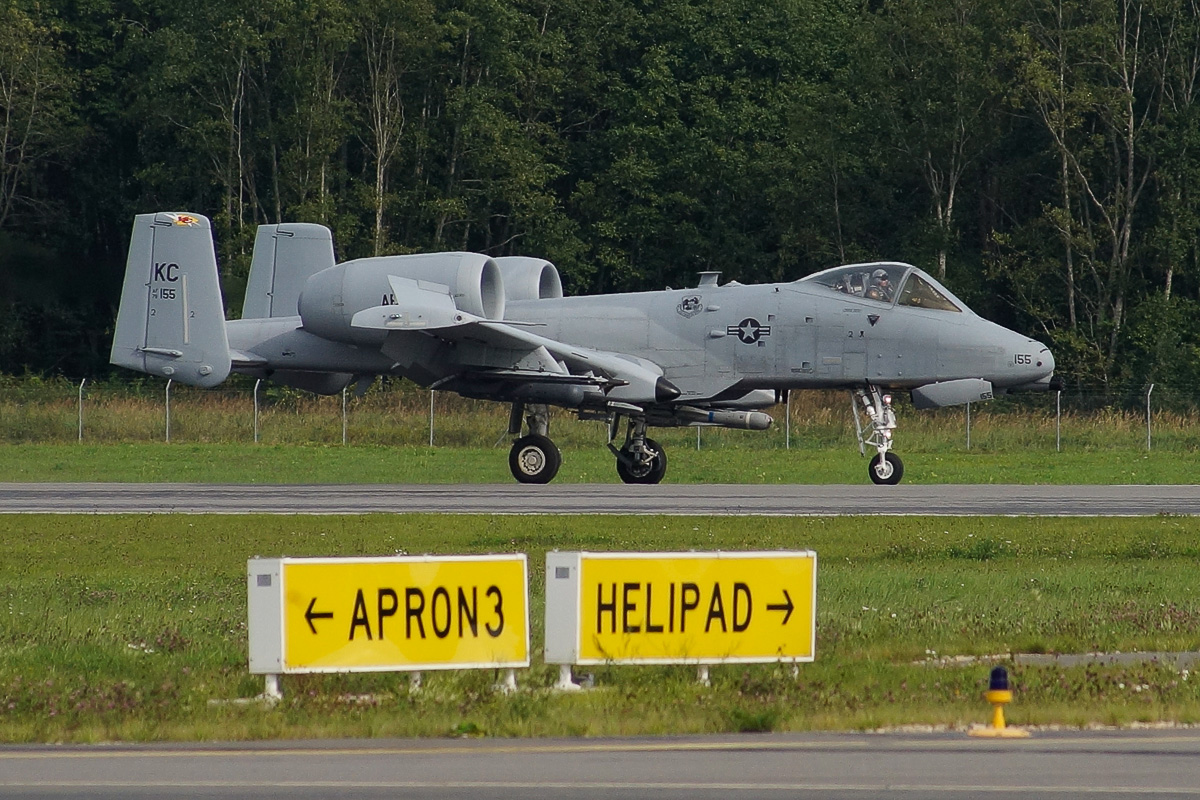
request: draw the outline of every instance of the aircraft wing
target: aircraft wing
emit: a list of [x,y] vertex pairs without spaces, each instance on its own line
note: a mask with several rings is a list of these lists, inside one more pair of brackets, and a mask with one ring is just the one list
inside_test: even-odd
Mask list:
[[532,332],[522,323],[489,320],[458,310],[447,286],[395,277],[389,277],[396,295],[405,298],[404,304],[377,306],[360,311],[352,317],[352,327],[392,331],[417,331],[457,344],[456,354],[464,374],[480,374],[483,370],[490,379],[506,381],[589,384],[602,387],[608,400],[627,403],[644,404],[669,402],[680,396],[680,390],[662,376],[662,368],[646,359],[567,344]]

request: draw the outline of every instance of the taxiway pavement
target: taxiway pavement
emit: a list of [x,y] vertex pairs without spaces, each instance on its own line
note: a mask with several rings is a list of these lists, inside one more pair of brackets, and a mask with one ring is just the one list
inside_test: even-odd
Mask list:
[[871,485],[671,485],[576,484],[528,485],[512,484],[434,485],[292,485],[65,483],[0,483],[0,513],[263,513],[306,514],[403,513],[536,514],[753,515],[810,516],[857,515],[1115,516],[1200,515],[1200,485],[1001,485],[997,484],[877,486]]
[[222,798],[283,797],[313,800],[338,797],[449,800],[484,797],[587,798],[855,798],[1195,797],[1200,796],[1200,734],[1190,730],[1128,732],[1044,732],[1024,740],[977,740],[960,733],[916,734],[761,734],[616,740],[478,740],[263,743],[211,745],[14,746],[0,748],[0,796],[7,798]]

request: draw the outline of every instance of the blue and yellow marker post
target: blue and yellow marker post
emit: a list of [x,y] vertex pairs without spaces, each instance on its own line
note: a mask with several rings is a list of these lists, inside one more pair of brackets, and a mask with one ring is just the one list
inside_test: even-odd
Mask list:
[[1007,727],[1004,716],[1003,707],[1012,700],[1013,695],[1009,683],[1007,671],[1003,666],[997,666],[991,671],[988,690],[985,694],[986,700],[993,705],[993,715],[991,727],[971,728],[969,735],[977,737],[1002,738],[1026,738],[1030,736],[1029,732],[1023,729]]

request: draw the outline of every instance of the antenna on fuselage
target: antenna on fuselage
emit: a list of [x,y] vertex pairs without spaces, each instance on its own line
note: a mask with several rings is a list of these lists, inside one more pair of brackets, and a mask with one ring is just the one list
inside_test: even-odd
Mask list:
[[716,287],[721,273],[720,271],[702,271],[698,273],[700,277],[699,279],[698,288],[709,287]]

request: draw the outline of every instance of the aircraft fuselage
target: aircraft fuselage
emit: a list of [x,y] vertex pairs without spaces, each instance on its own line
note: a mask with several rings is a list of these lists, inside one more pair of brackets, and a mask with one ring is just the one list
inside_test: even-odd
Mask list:
[[[799,282],[749,286],[731,285],[637,293],[570,297],[509,303],[505,316],[509,320],[534,324],[527,330],[566,343],[636,356],[655,362],[682,394],[681,400],[715,398],[736,390],[840,388],[869,384],[890,389],[907,389],[938,381],[980,377],[1001,389],[1035,384],[1053,373],[1053,359],[1043,344],[963,310],[956,312],[891,305],[832,292],[826,287]],[[423,351],[407,364],[382,354],[379,344],[338,342],[305,332],[300,317],[229,321],[230,347],[259,355],[265,363],[240,370],[252,374],[273,370],[406,375],[425,385],[445,377],[455,369],[457,344],[439,342],[415,330],[387,333],[397,341],[391,351]]]

